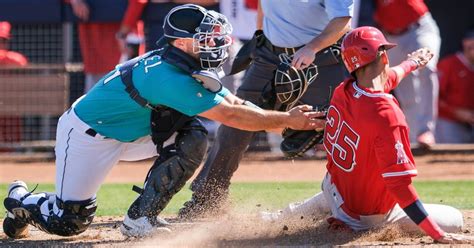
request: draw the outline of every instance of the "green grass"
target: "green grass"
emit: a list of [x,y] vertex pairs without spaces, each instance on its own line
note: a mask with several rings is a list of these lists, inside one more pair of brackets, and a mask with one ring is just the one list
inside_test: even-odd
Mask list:
[[[234,209],[239,212],[253,212],[263,210],[273,210],[285,207],[289,203],[295,201],[299,201],[309,197],[320,191],[320,183],[314,183],[300,182],[286,183],[238,183],[232,184],[231,193]],[[430,181],[415,182],[415,186],[423,202],[428,203],[439,203],[453,206],[457,208],[466,209],[474,209],[474,181]],[[125,213],[129,205],[135,198],[137,194],[131,190],[132,184],[105,184],[100,190],[98,194],[98,202],[99,206],[97,215],[120,216]],[[191,193],[187,187],[176,195],[163,213],[166,214],[175,214],[185,201],[190,199]],[[52,192],[55,185],[47,184],[41,184],[35,192],[47,191]],[[6,195],[7,184],[0,184],[0,195]],[[1,214],[5,211],[2,204],[0,207]],[[33,183],[28,186],[33,189]]]

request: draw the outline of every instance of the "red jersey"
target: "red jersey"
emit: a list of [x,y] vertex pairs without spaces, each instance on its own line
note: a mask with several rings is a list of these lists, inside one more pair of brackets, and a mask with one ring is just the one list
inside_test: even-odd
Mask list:
[[376,7],[374,15],[374,19],[380,27],[386,32],[396,34],[401,32],[407,29],[409,25],[417,21],[423,15],[429,11],[423,0],[376,0]]
[[81,23],[79,26],[79,34],[81,53],[84,65],[84,71],[87,73],[92,73],[97,74],[106,73],[114,69],[117,63],[118,65],[121,54],[119,46],[115,36],[120,27],[120,23]]
[[336,186],[344,201],[343,208],[349,209],[352,213],[363,215],[385,214],[396,205],[396,200],[387,189],[387,181],[405,177],[411,177],[417,174],[410,148],[408,134],[409,130],[404,116],[396,99],[388,92],[396,86],[396,73],[391,70],[384,92],[362,88],[352,79],[346,80],[336,88],[328,110],[324,141],[324,146],[328,154],[327,169],[331,176],[333,182]]
[[446,57],[438,63],[438,71],[440,88],[439,93],[439,116],[448,119],[455,121],[459,121],[453,113],[453,107],[469,109],[474,111],[474,98],[471,96],[474,91],[474,66],[469,63],[462,53],[458,53]]
[[22,66],[20,67],[26,66],[28,62],[25,56],[17,52],[5,50],[0,50],[0,66]]

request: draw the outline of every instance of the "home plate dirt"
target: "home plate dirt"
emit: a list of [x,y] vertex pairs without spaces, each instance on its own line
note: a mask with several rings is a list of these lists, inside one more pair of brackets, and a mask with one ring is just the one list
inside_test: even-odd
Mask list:
[[[81,247],[137,247],[148,246],[171,247],[222,247],[227,246],[234,247],[289,246],[391,246],[417,247],[424,246],[441,246],[432,241],[429,237],[415,233],[409,234],[402,233],[397,227],[393,226],[378,230],[362,233],[336,232],[327,230],[328,224],[323,220],[311,220],[305,223],[294,224],[290,223],[272,224],[264,223],[256,220],[255,216],[236,215],[223,217],[219,220],[202,220],[191,223],[183,223],[171,218],[167,218],[172,224],[172,233],[157,233],[151,237],[140,239],[125,238],[119,231],[119,227],[122,217],[98,217],[86,232],[74,237],[60,237],[46,234],[30,226],[30,237],[20,240],[9,239],[1,232],[0,237],[0,246],[19,247],[50,247],[54,246]],[[474,210],[463,211],[465,222],[464,234],[474,234]]]

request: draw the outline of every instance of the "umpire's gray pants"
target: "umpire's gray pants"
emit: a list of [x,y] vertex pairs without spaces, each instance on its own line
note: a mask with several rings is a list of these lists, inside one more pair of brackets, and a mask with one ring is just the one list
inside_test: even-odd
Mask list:
[[474,143],[474,125],[466,123],[458,122],[444,118],[440,117],[437,119],[436,132],[435,136],[436,138],[436,142],[439,143],[459,144],[464,143]]
[[[215,201],[227,196],[230,180],[233,174],[237,169],[240,161],[244,153],[247,149],[255,133],[241,130],[222,125],[218,129],[215,142],[211,148],[203,168],[193,183],[192,188],[195,197],[202,199],[211,199]],[[261,94],[263,89],[267,83],[273,80],[275,71],[279,62],[278,57],[267,47],[264,46],[256,49],[256,57],[246,74],[242,84],[237,91],[237,96],[250,101],[258,105]],[[340,63],[327,66],[318,67],[319,73],[316,80],[309,87],[302,99],[304,103],[319,107],[329,105],[332,93],[337,85],[342,82],[346,74],[343,65]]]
[[416,137],[424,132],[429,131],[434,132],[437,113],[437,102],[439,89],[439,85],[436,70],[441,41],[438,28],[430,13],[426,13],[418,22],[417,26],[412,27],[406,32],[401,35],[387,35],[387,39],[391,42],[397,43],[398,46],[389,50],[390,63],[395,66],[407,59],[407,55],[417,49],[424,47],[428,47],[434,54],[433,58],[424,69],[418,70],[408,75],[395,90],[396,96],[406,117],[407,122],[410,128],[410,142],[415,143]]

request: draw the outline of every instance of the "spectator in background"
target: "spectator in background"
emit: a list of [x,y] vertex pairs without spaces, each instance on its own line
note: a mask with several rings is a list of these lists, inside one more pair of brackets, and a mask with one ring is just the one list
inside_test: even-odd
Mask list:
[[144,39],[144,29],[143,22],[139,20],[142,14],[144,8],[148,2],[148,0],[129,0],[128,5],[121,24],[119,30],[116,35],[121,53],[120,62],[123,62],[144,53],[145,52]]
[[120,39],[119,44],[120,44],[121,52],[120,63],[122,63],[135,57],[139,56],[139,55],[144,53],[144,39],[142,35],[138,34],[132,32],[132,33],[127,34],[125,39]]
[[446,57],[438,63],[440,90],[439,99],[439,115],[436,130],[436,138],[438,143],[474,143],[474,100],[473,96],[474,88],[474,28],[471,28],[465,35],[462,41],[462,46],[463,50]]
[[27,58],[23,55],[17,52],[11,51],[9,49],[9,45],[11,25],[9,22],[0,22],[0,65],[1,67],[8,66],[18,67],[22,67],[27,66],[28,62]]
[[129,5],[122,23],[118,22],[89,22],[89,18],[91,10],[85,0],[69,0],[74,13],[81,21],[79,24],[79,39],[84,66],[85,80],[84,93],[88,92],[100,78],[113,69],[120,60],[121,54],[126,50],[125,41],[127,36],[132,30],[136,30],[136,13],[141,13],[140,7],[143,7],[146,2],[145,0],[129,0]]
[[396,96],[403,110],[410,128],[410,142],[419,144],[420,146],[428,148],[435,143],[434,132],[437,113],[437,101],[439,89],[438,80],[436,73],[436,66],[438,59],[441,41],[438,28],[428,9],[423,0],[376,0],[374,19],[377,24],[386,35],[387,39],[399,45],[393,49],[389,50],[389,55],[393,64],[399,64],[404,60],[409,52],[424,47],[428,48],[433,52],[434,57],[426,67],[426,69],[408,75],[395,91]]
[[[233,27],[233,31],[232,35],[233,39],[233,43],[229,50],[230,61],[234,57],[242,46],[242,42],[245,42],[251,39],[256,29],[257,10],[258,4],[258,0],[219,0],[219,12],[225,15]],[[241,82],[244,72],[242,72],[235,75],[222,78],[222,83],[233,93],[235,93],[237,89],[241,84]],[[229,73],[231,69],[231,63],[224,63],[223,70],[227,73]]]
[[[9,43],[11,36],[10,32],[11,26],[9,22],[0,22],[0,68],[9,67],[7,68],[24,67],[29,63],[26,57],[20,53],[13,51],[9,51]],[[0,116],[0,142],[17,142],[21,141],[22,125],[22,121],[21,117],[17,116]],[[12,150],[8,148],[0,148],[0,152],[5,152]]]

